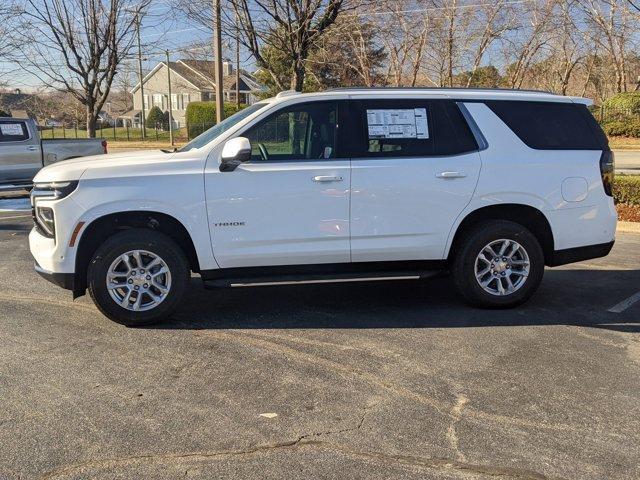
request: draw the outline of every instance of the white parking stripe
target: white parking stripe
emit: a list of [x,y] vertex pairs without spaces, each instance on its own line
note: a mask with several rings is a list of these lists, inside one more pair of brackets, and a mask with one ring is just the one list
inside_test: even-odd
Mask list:
[[608,312],[615,313],[620,313],[622,312],[638,301],[640,301],[640,292],[638,292],[619,303],[607,310]]

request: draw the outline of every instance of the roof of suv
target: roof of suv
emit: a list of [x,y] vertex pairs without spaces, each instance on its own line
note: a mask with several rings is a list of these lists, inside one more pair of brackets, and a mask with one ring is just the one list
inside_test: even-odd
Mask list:
[[313,93],[300,93],[292,90],[280,92],[276,97],[278,99],[295,96],[305,96],[312,97],[328,95],[345,94],[372,97],[387,97],[391,95],[400,97],[414,95],[429,95],[466,100],[505,100],[580,103],[591,106],[592,100],[586,98],[565,96],[559,95],[549,92],[533,90],[524,90],[493,88],[441,88],[419,87],[379,87],[375,88],[353,87],[341,87]]

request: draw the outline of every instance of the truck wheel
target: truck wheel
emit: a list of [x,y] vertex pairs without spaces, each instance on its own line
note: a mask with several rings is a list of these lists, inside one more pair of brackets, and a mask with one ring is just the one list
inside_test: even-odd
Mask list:
[[179,305],[188,285],[189,277],[188,263],[185,254],[173,240],[164,234],[146,229],[132,229],[120,232],[108,238],[96,251],[88,267],[88,287],[91,298],[102,313],[115,322],[129,326],[138,326],[151,324],[163,320],[172,314]]
[[521,304],[530,298],[539,286],[544,272],[544,256],[538,240],[528,229],[518,223],[507,221],[487,221],[476,226],[466,234],[455,256],[452,267],[453,280],[459,292],[470,304],[485,308],[509,308]]

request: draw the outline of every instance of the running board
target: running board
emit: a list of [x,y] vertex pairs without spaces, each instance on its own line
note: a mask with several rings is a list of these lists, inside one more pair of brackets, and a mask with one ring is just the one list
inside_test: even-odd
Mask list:
[[402,271],[392,272],[388,271],[380,272],[368,272],[359,274],[349,273],[340,274],[296,275],[282,275],[251,277],[224,278],[203,280],[204,287],[208,289],[267,286],[316,284],[331,283],[362,282],[404,280],[415,280],[427,278],[438,275],[442,271],[438,270],[431,271]]

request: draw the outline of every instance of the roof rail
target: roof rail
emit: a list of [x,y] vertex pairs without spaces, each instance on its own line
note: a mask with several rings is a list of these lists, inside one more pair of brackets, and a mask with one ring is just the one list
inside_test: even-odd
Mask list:
[[295,90],[286,90],[279,92],[276,96],[276,98],[282,98],[292,96],[299,94],[301,93]]
[[476,91],[485,91],[489,92],[493,91],[506,92],[521,92],[528,93],[549,94],[554,95],[554,93],[549,91],[530,89],[491,88],[444,87],[333,87],[324,91],[370,91],[393,90],[409,91],[418,90],[433,90]]

